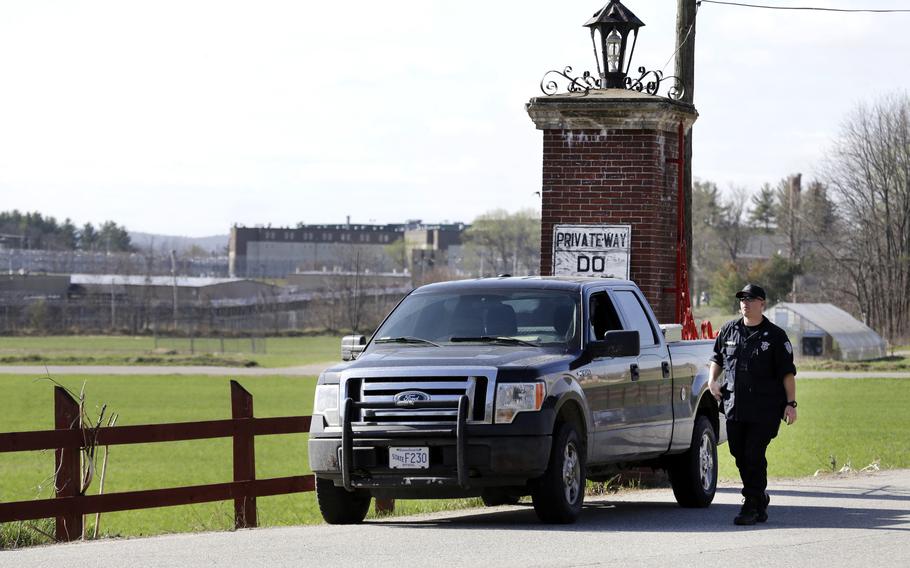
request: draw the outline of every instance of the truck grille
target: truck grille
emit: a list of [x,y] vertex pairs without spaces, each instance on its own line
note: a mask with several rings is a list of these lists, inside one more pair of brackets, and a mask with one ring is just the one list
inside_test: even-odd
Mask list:
[[[463,394],[468,397],[469,404],[468,423],[490,423],[492,419],[492,385],[486,376],[452,377],[434,377],[386,377],[352,378],[346,382],[347,396],[368,407],[359,409],[354,421],[362,425],[399,424],[403,425],[444,424],[454,425],[457,421],[458,400]],[[413,408],[405,405],[395,408],[368,408],[370,404],[388,405],[408,396],[445,404],[437,408]]]

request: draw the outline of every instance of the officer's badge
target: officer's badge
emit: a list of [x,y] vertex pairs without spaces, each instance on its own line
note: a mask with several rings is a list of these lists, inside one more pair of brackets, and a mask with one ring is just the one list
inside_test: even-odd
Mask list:
[[761,343],[761,347],[762,351],[766,351],[770,346],[770,343],[765,341]]
[[792,347],[790,343],[791,342],[785,342],[784,346],[789,354],[792,354]]

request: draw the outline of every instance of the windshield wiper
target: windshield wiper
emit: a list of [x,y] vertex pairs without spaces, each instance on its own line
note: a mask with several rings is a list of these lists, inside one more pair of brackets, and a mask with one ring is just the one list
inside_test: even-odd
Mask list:
[[374,341],[374,343],[393,343],[416,344],[428,344],[436,347],[440,347],[440,345],[428,340],[420,338],[408,336],[402,336],[400,337],[383,337]]
[[452,342],[471,342],[494,343],[498,343],[530,346],[537,347],[537,344],[512,337],[496,336],[479,336],[475,337],[453,337],[449,340]]

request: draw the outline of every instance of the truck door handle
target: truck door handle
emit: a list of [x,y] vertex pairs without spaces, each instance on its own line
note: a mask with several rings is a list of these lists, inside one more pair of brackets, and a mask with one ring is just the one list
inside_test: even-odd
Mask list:
[[670,366],[669,362],[665,361],[661,363],[663,378],[670,378],[671,374],[670,370]]
[[635,381],[639,380],[640,376],[639,368],[638,364],[632,364],[630,365],[631,377],[631,381]]

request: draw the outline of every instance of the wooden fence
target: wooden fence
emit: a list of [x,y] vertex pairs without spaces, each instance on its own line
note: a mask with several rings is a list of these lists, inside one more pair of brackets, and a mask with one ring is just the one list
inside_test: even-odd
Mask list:
[[[253,396],[235,381],[231,381],[232,418],[223,420],[83,429],[78,404],[63,387],[55,387],[55,430],[26,432],[0,433],[0,453],[9,452],[55,449],[55,480],[56,498],[6,503],[0,503],[0,523],[56,517],[55,537],[59,542],[81,538],[83,533],[83,515],[87,514],[201,503],[233,499],[236,528],[257,527],[256,497],[311,491],[315,488],[313,475],[305,475],[256,480],[254,442],[256,436],[309,432],[310,416],[270,418],[253,418]],[[233,482],[163,489],[135,491],[97,495],[80,494],[81,476],[80,455],[83,447],[209,439],[233,437]]]

